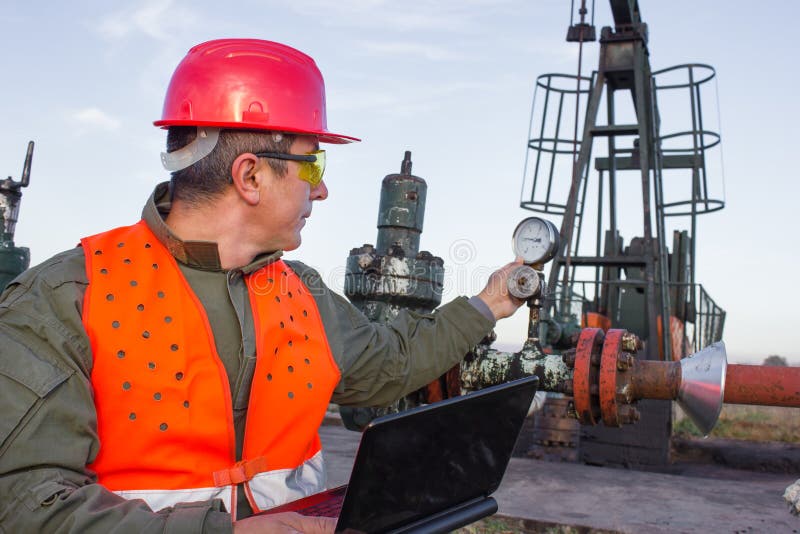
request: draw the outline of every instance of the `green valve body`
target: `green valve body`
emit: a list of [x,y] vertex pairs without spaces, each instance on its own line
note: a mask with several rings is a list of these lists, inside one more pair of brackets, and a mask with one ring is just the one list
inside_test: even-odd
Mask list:
[[402,307],[423,313],[430,312],[441,303],[444,272],[443,260],[426,251],[419,252],[419,244],[423,226],[427,185],[424,179],[411,175],[411,153],[407,151],[401,167],[401,174],[389,174],[383,179],[377,225],[378,231],[376,245],[366,244],[361,247],[352,249],[346,263],[345,294],[371,321],[387,322],[397,315]]
[[15,181],[10,177],[4,180],[0,180],[0,292],[10,282],[29,267],[30,259],[30,250],[25,247],[16,247],[14,243],[14,236],[22,195],[21,189],[29,185],[30,175],[34,145],[34,141],[29,141],[20,181]]
[[[420,313],[429,313],[441,303],[444,274],[444,261],[426,251],[419,251],[420,236],[422,232],[427,188],[425,180],[411,174],[411,153],[406,151],[400,174],[388,174],[382,181],[378,220],[378,233],[376,245],[367,244],[351,250],[347,259],[344,292],[348,299],[373,322],[388,323],[404,309]],[[377,408],[339,408],[343,422],[350,430],[360,430],[376,416],[402,411],[424,403],[424,393],[420,390],[401,399],[389,407]]]
[[379,253],[386,254],[394,247],[400,247],[410,255],[416,254],[419,250],[420,237],[423,227],[427,186],[426,182],[421,178],[408,174],[391,174],[383,178],[377,226],[378,234],[376,247]]
[[30,259],[30,253],[28,247],[15,247],[12,241],[4,241],[0,243],[0,291],[6,287],[9,282],[10,282],[29,267]]

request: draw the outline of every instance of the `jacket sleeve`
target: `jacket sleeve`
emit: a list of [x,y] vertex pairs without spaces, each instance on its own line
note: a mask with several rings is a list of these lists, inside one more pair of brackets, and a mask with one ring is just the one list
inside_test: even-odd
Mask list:
[[429,314],[418,314],[404,310],[391,322],[385,325],[371,322],[354,306],[324,285],[316,271],[298,262],[287,262],[301,277],[315,297],[332,352],[342,374],[341,379],[333,395],[332,401],[338,404],[356,406],[379,406],[386,405],[428,383],[462,360],[467,352],[483,338],[494,327],[494,321],[489,319],[464,297],[459,297]]
[[4,414],[0,420],[0,532],[153,532],[176,533],[232,532],[230,517],[218,501],[188,503],[154,513],[142,500],[125,500],[98,484],[95,474],[85,468],[100,450],[90,377],[91,359],[89,341],[82,327],[81,310],[86,284],[82,249],[78,248],[61,254],[22,275],[12,282],[0,298],[0,413]]

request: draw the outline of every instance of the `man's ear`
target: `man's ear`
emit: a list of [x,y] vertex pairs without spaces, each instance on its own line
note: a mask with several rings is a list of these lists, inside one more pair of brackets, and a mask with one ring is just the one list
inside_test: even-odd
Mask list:
[[258,204],[260,198],[261,182],[263,176],[257,173],[259,160],[253,153],[242,153],[234,161],[231,167],[231,178],[233,186],[241,198],[249,205],[254,205]]

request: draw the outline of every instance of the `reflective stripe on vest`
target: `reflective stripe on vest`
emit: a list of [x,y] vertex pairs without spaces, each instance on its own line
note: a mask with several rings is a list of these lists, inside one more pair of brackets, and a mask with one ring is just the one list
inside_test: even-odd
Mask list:
[[[320,492],[326,488],[326,471],[321,451],[305,462],[299,468],[266,472],[255,475],[249,482],[251,493],[258,508],[264,510]],[[228,511],[232,509],[230,488],[226,486],[180,490],[147,489],[135,490],[120,490],[113,492],[127,499],[142,499],[155,511],[183,502],[194,502],[215,499],[222,499]]]
[[97,472],[99,482],[117,493],[145,498],[157,509],[200,496],[222,496],[230,486],[249,481],[252,507],[261,509],[318,491],[325,486],[317,431],[339,377],[314,300],[298,276],[281,261],[267,265],[245,278],[255,319],[257,358],[248,408],[242,461],[236,463],[232,405],[227,376],[219,357],[205,311],[171,255],[143,222],[83,239],[89,284],[84,301],[83,321],[91,343],[94,361],[91,377],[98,419],[99,453],[89,468]]

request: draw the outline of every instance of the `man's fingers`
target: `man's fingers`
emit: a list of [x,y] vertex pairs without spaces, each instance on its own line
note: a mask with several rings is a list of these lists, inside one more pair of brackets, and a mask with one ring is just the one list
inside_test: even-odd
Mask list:
[[336,522],[336,518],[309,516],[305,516],[292,512],[282,514],[275,514],[276,517],[280,515],[280,520],[286,525],[299,532],[306,534],[327,534],[335,532]]
[[519,266],[523,264],[523,259],[520,257],[516,257],[514,261],[511,262],[504,266],[501,270],[506,271],[510,271]]
[[310,534],[334,534],[337,520],[335,518],[303,516],[295,512],[283,512],[274,514],[258,515],[234,522],[234,531],[243,534],[262,534],[266,533],[275,534],[293,534],[297,533]]
[[334,533],[337,522],[336,518],[322,517],[307,517],[304,519],[309,520],[309,526],[314,527],[307,532],[318,534],[323,534]]

